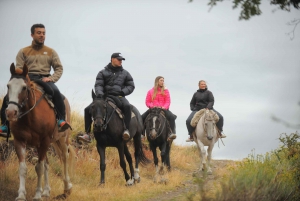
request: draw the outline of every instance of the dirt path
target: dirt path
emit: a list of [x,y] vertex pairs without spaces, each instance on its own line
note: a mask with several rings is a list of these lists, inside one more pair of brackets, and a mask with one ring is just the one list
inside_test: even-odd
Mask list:
[[[193,194],[198,191],[199,191],[199,184],[193,181],[198,175],[201,179],[205,177],[203,173],[195,171],[196,172],[186,172],[187,176],[187,180],[183,182],[182,181],[182,186],[179,187],[175,190],[163,193],[163,194],[156,195],[156,197],[149,199],[145,200],[148,201],[169,201],[173,200],[180,201],[187,200],[189,194]],[[227,173],[227,166],[233,164],[234,162],[235,161],[227,160],[213,160],[212,162],[212,166],[213,174],[211,175],[207,175],[205,179],[203,188],[204,188],[207,193],[207,197],[212,197],[218,185],[223,177],[223,175]]]

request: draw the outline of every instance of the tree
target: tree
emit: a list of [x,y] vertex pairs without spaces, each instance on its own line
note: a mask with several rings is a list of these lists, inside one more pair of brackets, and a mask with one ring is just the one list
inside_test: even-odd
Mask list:
[[[233,9],[235,9],[241,7],[241,12],[239,18],[239,20],[249,20],[251,17],[261,15],[262,13],[261,9],[260,8],[261,0],[232,0],[233,5]],[[300,0],[270,0],[270,4],[273,5],[277,6],[277,9],[289,12],[293,6],[296,9],[300,9]],[[298,24],[300,24],[300,18],[298,19],[291,20],[291,21],[287,24],[293,26],[292,32],[286,33],[290,36],[290,40],[294,38],[294,32]],[[209,11],[210,10],[215,6],[216,6],[218,2],[222,2],[225,0],[209,0],[208,4],[210,7]],[[190,3],[194,0],[189,0]]]

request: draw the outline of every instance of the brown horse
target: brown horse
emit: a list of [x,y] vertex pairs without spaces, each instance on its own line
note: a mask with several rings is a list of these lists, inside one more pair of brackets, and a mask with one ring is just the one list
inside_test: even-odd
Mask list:
[[[24,64],[23,69],[15,69],[13,62],[10,67],[11,77],[7,85],[8,89],[8,106],[6,110],[6,116],[8,121],[10,121],[10,126],[14,139],[14,145],[19,161],[19,177],[20,181],[18,193],[18,196],[15,201],[26,200],[25,179],[27,171],[25,156],[26,145],[28,145],[36,147],[38,154],[38,161],[35,167],[38,179],[34,201],[38,201],[42,200],[42,197],[50,197],[50,189],[48,175],[49,166],[46,153],[51,143],[55,149],[56,153],[60,158],[64,165],[64,194],[57,197],[66,197],[70,194],[72,187],[69,174],[72,170],[75,157],[75,153],[69,143],[70,128],[63,132],[58,132],[58,127],[55,112],[44,97],[45,97],[44,93],[39,90],[36,84],[30,81],[26,64]],[[70,107],[67,99],[65,98],[64,102],[66,107],[66,120],[70,123]],[[44,189],[42,189],[42,177],[44,174]]]

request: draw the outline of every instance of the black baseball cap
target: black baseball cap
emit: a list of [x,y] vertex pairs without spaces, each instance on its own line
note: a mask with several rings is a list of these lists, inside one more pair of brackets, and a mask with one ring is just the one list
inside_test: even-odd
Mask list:
[[111,58],[117,58],[119,60],[125,60],[125,59],[122,55],[121,53],[113,53],[111,56]]

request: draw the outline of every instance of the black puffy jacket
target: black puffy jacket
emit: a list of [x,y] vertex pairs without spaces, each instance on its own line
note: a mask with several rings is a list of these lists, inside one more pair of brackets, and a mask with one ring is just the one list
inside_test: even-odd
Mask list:
[[133,79],[129,72],[124,69],[122,68],[124,67],[113,67],[110,62],[104,69],[99,72],[96,78],[95,87],[95,91],[96,95],[104,95],[102,94],[106,93],[109,95],[120,96],[126,96],[130,94],[134,91],[135,87]]
[[214,101],[214,97],[211,91],[207,90],[207,88],[205,89],[200,89],[195,92],[190,103],[190,108],[192,111],[196,111],[200,110],[204,108],[213,109]]

